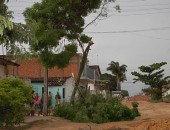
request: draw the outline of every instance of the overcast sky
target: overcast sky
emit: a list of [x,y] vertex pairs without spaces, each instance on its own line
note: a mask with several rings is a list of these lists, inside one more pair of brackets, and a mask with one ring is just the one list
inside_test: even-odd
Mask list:
[[[115,61],[120,63],[120,65],[124,64],[128,66],[127,71],[127,82],[123,83],[123,87],[134,86],[131,82],[133,77],[130,73],[133,71],[138,71],[138,67],[142,65],[148,65],[164,61],[168,63],[165,67],[164,66],[166,75],[170,75],[170,0],[117,0],[115,4],[109,6],[109,10],[107,18],[103,20],[97,21],[93,24],[84,30],[84,34],[85,33],[92,37],[95,44],[92,47],[88,57],[91,65],[99,65],[102,73],[107,72],[106,69],[111,61]],[[31,6],[35,2],[37,2],[41,0],[9,0],[12,2],[8,3],[10,9],[14,11],[15,21],[18,22],[23,22],[24,20],[22,13],[26,6]],[[115,12],[113,7],[119,3],[121,9],[121,13]],[[88,23],[97,15],[93,14],[86,19],[86,23]]]

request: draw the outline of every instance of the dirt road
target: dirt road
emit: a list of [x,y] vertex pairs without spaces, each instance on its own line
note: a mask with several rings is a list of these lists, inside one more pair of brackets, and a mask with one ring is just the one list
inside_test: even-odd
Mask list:
[[[61,118],[57,118],[44,121],[39,121],[32,124],[29,126],[31,127],[26,130],[170,130],[170,103],[152,103],[145,101],[138,101],[139,103],[139,111],[141,114],[141,116],[136,118],[135,120],[131,121],[117,122],[113,122],[101,124],[87,123],[74,123],[67,120]],[[131,107],[131,101],[123,101],[122,103],[128,106],[129,107]]]

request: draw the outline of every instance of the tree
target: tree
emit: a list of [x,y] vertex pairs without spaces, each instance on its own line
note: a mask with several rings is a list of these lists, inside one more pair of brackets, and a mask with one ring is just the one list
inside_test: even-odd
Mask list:
[[12,126],[16,124],[19,124],[24,121],[25,113],[25,104],[32,102],[33,102],[32,96],[32,90],[31,86],[24,81],[19,79],[13,78],[2,78],[4,79],[0,79],[0,118],[0,128],[4,126],[7,128]]
[[0,44],[2,44],[2,38],[4,35],[4,33],[5,29],[9,29],[10,31],[13,27],[13,25],[11,21],[10,20],[10,19],[12,16],[10,11],[8,11],[8,8],[6,4],[4,4],[5,2],[5,0],[1,0],[0,3]]
[[[98,15],[89,23],[86,25],[83,24],[82,29],[83,29],[82,31],[88,27],[90,25],[96,21],[99,17],[103,16],[107,16],[106,5],[111,2],[113,2],[116,0],[92,0],[94,1],[89,0],[83,1],[80,0],[77,5],[79,9],[82,9],[82,12],[85,12],[81,14],[83,17],[83,18],[88,16],[90,13],[95,12],[99,9],[100,9],[100,11]],[[78,89],[81,76],[83,72],[85,65],[86,64],[88,55],[92,45],[94,44],[91,38],[86,35],[80,33],[83,33],[81,32],[77,35],[76,39],[82,51],[83,56],[82,57],[82,61],[81,61],[79,70],[77,78],[76,77],[74,88],[72,93],[70,102],[73,104],[74,103],[75,95]],[[114,8],[119,11],[120,9],[118,5]],[[87,45],[85,48],[84,44],[88,44]],[[104,12],[106,13],[103,13]],[[84,19],[83,20],[84,22]],[[73,31],[74,33],[74,30]]]
[[164,69],[161,69],[162,66],[167,64],[166,62],[162,62],[160,63],[155,63],[148,66],[140,66],[139,68],[141,72],[142,73],[138,72],[135,71],[131,73],[131,74],[137,77],[133,79],[135,84],[138,81],[140,81],[146,85],[149,85],[149,88],[145,89],[144,88],[144,92],[149,93],[147,94],[153,95],[151,96],[155,99],[161,99],[162,97],[163,90],[163,86],[168,84],[169,82],[169,80],[170,76],[168,76],[164,77],[164,73],[163,75]]
[[120,67],[119,62],[110,61],[112,62],[110,63],[108,68],[107,69],[108,71],[112,71],[111,72],[116,78],[117,90],[120,91],[121,91],[121,82],[122,82],[127,79],[126,78],[125,72],[127,71],[126,68],[127,66],[123,64],[124,65],[121,65]]
[[106,73],[101,75],[101,80],[109,80],[108,84],[109,88],[108,87],[109,91],[115,91],[117,86],[116,81],[116,77],[110,74]]
[[[38,42],[32,45],[39,50],[44,53],[45,57],[42,58],[45,60],[41,60],[46,64],[49,60],[49,56],[50,52],[54,49],[54,47],[58,46],[60,41],[64,39],[65,42],[77,43],[80,47],[82,50],[83,55],[82,58],[78,75],[75,82],[75,86],[71,97],[71,102],[74,102],[74,98],[79,85],[81,75],[84,69],[84,68],[90,48],[93,44],[92,38],[84,34],[82,34],[83,30],[92,23],[89,23],[86,27],[85,24],[85,20],[84,18],[101,7],[102,3],[103,5],[101,10],[104,10],[105,5],[109,2],[113,1],[115,0],[92,0],[94,1],[88,0],[84,1],[84,0],[44,0],[40,3],[35,3],[32,8],[27,9],[24,14],[27,20],[27,24],[32,26],[31,30],[35,31],[36,33],[31,37],[37,39],[38,37]],[[101,13],[96,17],[98,18],[102,13]],[[51,59],[56,59],[52,56],[53,58]],[[83,45],[86,44],[87,46]],[[31,17],[31,19],[28,18]]]
[[[70,59],[77,51],[77,46],[73,41],[75,35],[73,35],[69,28],[70,28],[69,24],[71,23],[72,25],[81,24],[81,21],[77,20],[77,24],[73,22],[74,16],[71,16],[74,14],[67,15],[67,13],[71,13],[68,4],[69,1],[63,0],[64,1],[44,0],[40,3],[35,3],[31,8],[27,8],[25,12],[24,13],[25,18],[26,16],[26,21],[28,28],[29,26],[30,34],[30,45],[31,49],[39,53],[39,57],[42,63],[45,67],[44,86],[44,98],[43,111],[44,115],[47,115],[47,103],[48,75],[48,68],[55,67],[53,66],[58,66],[59,68],[63,68],[67,65],[68,65]],[[77,27],[77,31],[76,33],[80,31],[82,29]],[[73,29],[76,29],[76,25],[75,28]]]
[[28,31],[25,25],[20,23],[15,23],[11,21],[13,17],[12,15],[12,11],[9,11],[7,5],[5,3],[9,1],[7,0],[1,0],[0,3],[0,45],[3,44],[6,48],[8,56],[9,55],[14,57],[14,58],[18,57],[22,56],[20,55],[26,52],[25,47],[21,46],[24,44],[28,43]]

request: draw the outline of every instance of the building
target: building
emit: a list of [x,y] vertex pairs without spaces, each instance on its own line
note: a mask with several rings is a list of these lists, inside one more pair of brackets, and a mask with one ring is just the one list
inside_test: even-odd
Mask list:
[[[58,68],[57,66],[49,69],[48,72],[48,91],[51,91],[52,93],[53,98],[52,101],[54,105],[55,100],[54,98],[57,91],[58,91],[62,99],[62,100],[69,101],[74,87],[74,82],[78,75],[81,59],[82,55],[80,54],[76,54],[75,56],[71,58],[68,66],[62,69]],[[38,93],[40,97],[42,96],[44,84],[43,82],[44,76],[44,67],[39,60],[40,59],[35,58],[34,59],[28,60],[26,60],[19,62],[20,65],[18,69],[18,74],[19,78],[25,79],[29,81],[32,84],[34,91]],[[101,75],[100,69],[98,65],[90,66],[86,64],[85,67],[84,71],[81,77],[80,84],[80,86],[87,88],[90,92],[95,94],[97,90],[95,85],[95,81],[100,79],[100,75]]]
[[16,63],[10,60],[10,59],[3,55],[1,55],[0,58],[0,78],[13,77],[18,77],[18,70],[19,64]]

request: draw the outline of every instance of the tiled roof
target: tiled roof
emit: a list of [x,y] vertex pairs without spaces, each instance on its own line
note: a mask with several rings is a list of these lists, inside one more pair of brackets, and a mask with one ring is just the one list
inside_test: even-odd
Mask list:
[[[60,78],[58,77],[52,77],[48,78],[48,86],[62,86],[66,81],[69,77]],[[44,80],[44,78],[28,78],[30,79],[32,83],[39,82],[43,82]]]

